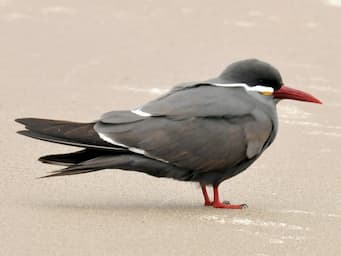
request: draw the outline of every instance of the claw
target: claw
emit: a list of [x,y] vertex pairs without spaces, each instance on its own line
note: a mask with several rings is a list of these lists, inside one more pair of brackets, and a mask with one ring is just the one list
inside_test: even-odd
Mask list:
[[248,206],[247,204],[241,204],[240,207],[241,205],[241,209],[245,209],[249,207]]

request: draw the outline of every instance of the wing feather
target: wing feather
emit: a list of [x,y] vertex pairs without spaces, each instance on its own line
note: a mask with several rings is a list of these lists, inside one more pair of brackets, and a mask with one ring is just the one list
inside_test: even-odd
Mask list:
[[[203,85],[195,87],[180,88],[162,97],[143,106],[141,110],[152,115],[145,118],[128,112],[126,117],[122,117],[122,112],[116,119],[114,112],[97,122],[94,128],[98,133],[107,137],[114,141],[125,145],[129,148],[140,149],[146,156],[170,163],[183,168],[204,172],[220,170],[234,166],[241,162],[254,157],[261,153],[273,130],[271,116],[264,110],[267,106],[259,102],[242,88],[225,88]],[[125,120],[120,123],[116,120]]]

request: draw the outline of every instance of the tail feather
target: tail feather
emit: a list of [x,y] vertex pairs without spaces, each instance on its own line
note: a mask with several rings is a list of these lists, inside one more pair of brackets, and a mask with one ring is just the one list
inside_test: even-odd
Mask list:
[[33,138],[56,143],[81,147],[85,147],[85,150],[67,154],[51,155],[44,156],[39,159],[42,162],[66,166],[66,168],[53,172],[48,175],[41,177],[42,178],[79,174],[97,171],[104,169],[118,169],[141,172],[157,177],[167,177],[187,181],[195,179],[195,173],[190,170],[186,170],[176,166],[141,155],[131,152],[125,148],[119,146],[115,146],[106,142],[101,139],[94,129],[94,123],[78,123],[63,121],[29,118],[16,119],[17,122],[25,125],[26,129],[17,133]]
[[41,177],[43,178],[59,176],[72,175],[90,172],[92,172],[104,169],[109,168],[117,161],[112,161],[115,160],[115,156],[100,156],[95,158],[76,164],[72,165],[64,169],[55,171],[48,175]]
[[[39,161],[50,164],[56,165],[69,166],[83,162],[100,156],[108,154],[108,151],[89,149],[85,149],[83,150],[65,154],[56,154],[43,156],[39,158]],[[113,152],[113,151],[109,152],[112,156]]]
[[98,170],[92,169],[78,171],[74,171],[62,169],[63,170],[57,171],[59,172],[54,172],[51,174],[39,177],[40,178],[48,178],[62,176],[75,175],[79,174],[83,174],[96,171]]
[[155,177],[165,177],[188,181],[193,179],[194,175],[195,175],[193,171],[180,168],[163,162],[142,156],[128,153],[116,155],[109,155],[101,156],[76,164],[70,166],[60,170],[55,171],[48,175],[41,177],[42,178],[54,177],[87,173],[101,170],[106,169],[120,169],[124,170],[142,172]]
[[97,133],[93,128],[95,123],[80,123],[64,121],[43,119],[31,118],[23,118],[21,119],[16,119],[17,122],[25,125],[26,130],[20,131],[18,133],[29,137],[42,140],[56,143],[69,145],[81,147],[106,149],[123,150],[123,148],[118,146],[114,146],[102,140]]

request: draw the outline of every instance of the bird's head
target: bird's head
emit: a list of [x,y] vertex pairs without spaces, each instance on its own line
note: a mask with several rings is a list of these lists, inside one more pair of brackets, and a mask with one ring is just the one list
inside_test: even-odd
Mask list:
[[275,100],[288,99],[310,102],[317,103],[321,104],[322,102],[313,96],[300,90],[294,89],[284,85],[282,78],[279,72],[276,68],[269,64],[265,62],[255,59],[247,59],[233,63],[226,68],[219,77],[223,80],[232,83],[236,83],[245,84],[249,87],[251,91],[256,91],[266,96],[272,96]]

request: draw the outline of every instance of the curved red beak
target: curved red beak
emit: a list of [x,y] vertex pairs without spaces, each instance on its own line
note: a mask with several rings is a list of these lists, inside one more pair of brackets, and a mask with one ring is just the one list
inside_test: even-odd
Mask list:
[[289,99],[301,101],[310,102],[319,104],[323,104],[322,103],[320,100],[309,94],[299,90],[291,88],[287,86],[283,85],[282,87],[274,92],[274,98],[281,99]]

